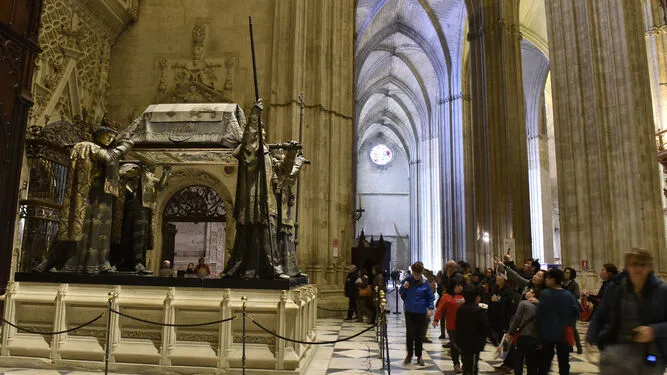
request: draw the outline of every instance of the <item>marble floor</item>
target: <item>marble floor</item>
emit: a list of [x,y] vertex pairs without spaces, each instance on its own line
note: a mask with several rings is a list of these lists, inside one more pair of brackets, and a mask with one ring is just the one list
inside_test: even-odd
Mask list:
[[[375,340],[375,332],[371,331],[349,341],[320,346],[310,366],[304,375],[326,375],[333,374],[342,375],[385,374],[379,354],[379,347]],[[405,348],[405,327],[403,315],[393,315],[389,317],[388,327],[389,347],[392,375],[403,375],[454,374],[452,361],[446,349],[441,348],[442,341],[438,339],[440,332],[439,328],[429,328],[428,335],[434,343],[425,344],[423,358],[425,362],[425,367],[417,366],[414,360],[411,364],[406,365],[402,363],[406,353]],[[329,319],[320,319],[318,327],[318,340],[331,340],[347,337],[363,329],[367,324]],[[571,355],[571,375],[598,374],[598,366],[587,362],[583,355],[578,355],[575,353]],[[503,362],[496,359],[495,347],[488,344],[485,351],[481,355],[479,366],[480,373],[499,373],[493,368]],[[558,367],[555,361],[551,372],[557,374]],[[585,332],[585,326],[581,325],[581,332]]]

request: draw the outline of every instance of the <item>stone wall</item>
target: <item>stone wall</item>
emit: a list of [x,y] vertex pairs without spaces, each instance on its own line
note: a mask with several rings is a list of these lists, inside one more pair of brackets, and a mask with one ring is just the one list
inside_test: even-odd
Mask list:
[[[227,86],[230,99],[242,105],[249,106],[254,100],[254,89],[248,21],[248,15],[253,17],[260,96],[268,101],[271,84],[271,62],[274,26],[273,21],[274,1],[254,0],[241,2],[230,0],[201,0],[194,2],[187,0],[144,0],[141,5],[139,21],[129,26],[113,46],[110,75],[109,108],[116,121],[125,121],[141,113],[149,105],[160,101],[159,88],[163,82],[170,90],[175,65],[184,64],[193,59],[193,28],[199,24],[206,33],[203,42],[202,60],[212,67],[216,91],[222,91]],[[164,63],[165,77],[162,81]]]
[[[241,2],[229,0],[146,0],[141,3],[138,21],[128,27],[113,46],[110,74],[109,109],[114,119],[122,123],[142,112],[148,105],[160,99],[162,93],[173,89],[174,76],[171,69],[193,60],[193,31],[196,25],[206,31],[201,59],[211,68],[215,88],[247,109],[255,99],[248,25],[248,15],[253,17],[260,95],[265,101],[265,118],[270,142],[300,138],[298,94],[305,93],[305,109],[302,140],[305,155],[313,162],[302,171],[299,244],[298,255],[300,264],[315,283],[332,285],[332,292],[340,294],[344,272],[343,263],[348,261],[353,237],[353,165],[351,151],[353,147],[353,57],[354,5],[352,1],[326,0],[315,3],[303,0],[281,1],[252,0]],[[332,255],[333,240],[340,240],[341,257],[336,259]],[[226,241],[228,245],[232,239],[228,230]]]

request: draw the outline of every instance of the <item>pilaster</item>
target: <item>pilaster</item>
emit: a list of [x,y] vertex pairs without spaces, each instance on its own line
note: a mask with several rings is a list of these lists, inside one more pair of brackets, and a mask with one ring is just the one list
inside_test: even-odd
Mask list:
[[305,167],[300,176],[299,241],[297,252],[300,266],[309,273],[312,282],[320,284],[335,284],[340,278],[334,274],[333,242],[337,239],[340,245],[342,260],[348,262],[354,236],[353,223],[353,175],[354,171],[352,158],[353,140],[353,68],[354,2],[350,0],[326,0],[315,3],[303,0],[275,2],[274,25],[275,25],[271,104],[269,114],[270,124],[276,132],[268,135],[273,139],[299,139],[299,127],[300,113],[298,95],[303,91],[305,102],[302,141],[306,157],[312,161],[312,165]]

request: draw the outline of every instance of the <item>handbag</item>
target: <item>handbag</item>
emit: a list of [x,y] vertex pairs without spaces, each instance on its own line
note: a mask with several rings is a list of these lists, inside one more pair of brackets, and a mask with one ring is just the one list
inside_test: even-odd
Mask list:
[[370,285],[367,285],[367,286],[363,288],[359,288],[359,296],[362,297],[370,297],[372,294],[372,289]]
[[586,296],[582,294],[581,299],[581,307],[582,307],[581,311],[580,318],[582,322],[587,322],[590,320],[592,312],[589,303],[586,298]]
[[567,345],[571,347],[575,346],[574,328],[572,326],[568,326],[565,330],[565,341]]

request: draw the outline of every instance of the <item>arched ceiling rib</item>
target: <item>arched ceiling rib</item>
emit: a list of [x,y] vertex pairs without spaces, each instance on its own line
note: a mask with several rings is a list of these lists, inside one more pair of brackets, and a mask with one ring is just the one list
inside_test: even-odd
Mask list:
[[423,107],[426,112],[427,116],[430,116],[432,99],[428,92],[433,89],[432,84],[430,88],[425,85],[424,79],[420,76],[418,71],[401,59],[395,56],[389,56],[384,64],[380,64],[374,71],[369,72],[368,76],[357,88],[357,92],[361,93],[366,92],[379,81],[383,81],[387,77],[394,77],[396,81],[401,83],[408,90],[413,93]]
[[360,141],[366,136],[369,128],[372,124],[382,122],[395,127],[395,131],[401,138],[408,151],[416,147],[417,138],[413,128],[410,126],[410,117],[396,100],[392,98],[388,98],[387,103],[379,102],[374,105],[367,113],[363,120],[358,127],[358,133]]
[[453,81],[451,76],[454,65],[459,66],[460,57],[452,55],[449,45],[454,46],[457,56],[461,48],[465,23],[465,3],[460,0],[358,0],[357,7],[355,54],[355,85],[357,101],[357,138],[359,147],[365,140],[372,138],[374,131],[385,128],[391,128],[409,153],[416,156],[418,145],[431,128],[444,126],[434,122],[441,117],[434,112],[440,108],[437,103],[452,94],[451,82],[461,82],[458,78]]
[[413,122],[414,126],[417,130],[417,135],[420,139],[422,132],[428,129],[429,121],[425,105],[406,85],[395,77],[391,76],[387,76],[377,81],[358,97],[358,103],[361,107],[359,116],[357,120],[359,125],[364,119],[364,110],[367,105],[374,105],[376,100],[385,100],[387,95],[392,95],[398,98],[397,102],[401,103],[405,108],[406,113],[412,114]]

